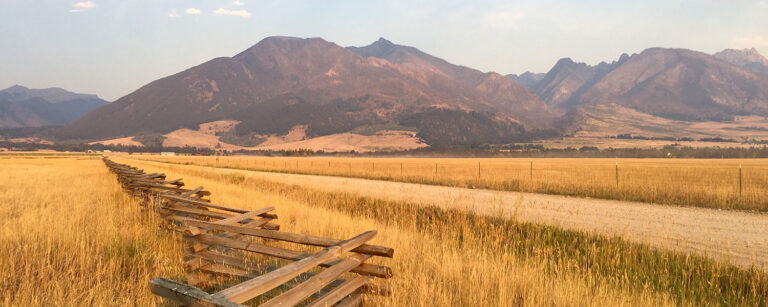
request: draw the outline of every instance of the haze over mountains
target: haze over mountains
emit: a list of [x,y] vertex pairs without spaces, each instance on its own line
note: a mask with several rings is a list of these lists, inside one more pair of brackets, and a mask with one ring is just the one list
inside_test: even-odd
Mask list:
[[59,88],[37,89],[31,89],[18,85],[0,91],[0,128],[12,128],[35,127],[66,124],[78,119],[89,112],[109,103],[99,98],[95,95],[73,93]]
[[[412,47],[399,45],[382,38],[367,46],[345,48],[319,38],[269,37],[235,56],[218,58],[150,83],[108,105],[104,105],[71,124],[49,133],[59,139],[103,140],[119,139],[138,144],[132,137],[161,139],[165,144],[236,148],[283,148],[293,141],[292,146],[325,146],[318,143],[371,143],[371,150],[386,148],[406,149],[432,145],[507,143],[533,138],[566,135],[607,137],[627,133],[649,136],[698,137],[718,136],[768,138],[768,73],[763,73],[768,61],[754,50],[727,50],[711,55],[684,49],[651,48],[632,55],[623,54],[614,61],[592,66],[565,58],[558,61],[547,74],[531,73],[504,76],[453,64]],[[87,97],[50,94],[13,88],[0,93],[0,101],[39,99],[53,105]],[[41,115],[36,117],[29,115],[24,125],[63,124],[75,117],[51,119]],[[21,124],[3,118],[8,126]],[[402,145],[383,144],[377,148],[376,142],[398,143]],[[71,109],[79,111],[88,109],[79,105]]]

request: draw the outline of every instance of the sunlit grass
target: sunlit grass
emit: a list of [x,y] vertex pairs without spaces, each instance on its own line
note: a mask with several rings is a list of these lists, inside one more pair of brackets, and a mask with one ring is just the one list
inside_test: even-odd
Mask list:
[[[172,157],[150,156],[133,156],[131,158],[185,164],[292,173],[342,176],[438,185],[529,192],[636,201],[683,206],[768,211],[768,160],[760,159],[743,160],[727,159],[620,159],[481,159],[463,158],[459,159],[427,158],[335,158],[317,157],[303,158],[269,157],[205,157],[183,156]],[[742,165],[740,182],[738,165]]]
[[114,177],[104,166],[100,159],[74,158],[44,159],[15,159],[0,159],[0,276],[0,306],[53,306],[154,305],[161,301],[149,292],[147,285],[149,279],[158,276],[182,276],[182,245],[179,239],[158,227],[160,220],[153,215],[145,212],[121,190]]
[[[392,266],[395,277],[383,282],[394,292],[391,297],[374,299],[373,304],[389,306],[415,306],[452,305],[467,306],[528,305],[765,305],[768,294],[768,280],[763,272],[742,270],[699,257],[658,251],[639,244],[555,228],[515,222],[494,216],[477,216],[466,212],[374,199],[342,193],[330,193],[262,180],[256,176],[224,170],[192,166],[153,164],[125,159],[116,159],[146,168],[148,172],[163,171],[171,178],[183,177],[190,185],[202,185],[213,192],[212,201],[250,210],[275,205],[282,230],[338,238],[347,238],[367,230],[376,229],[379,234],[372,243],[396,248],[394,259],[376,259],[377,263]],[[0,159],[0,217],[0,305],[156,305],[161,300],[149,292],[147,282],[158,275],[182,281],[182,241],[179,236],[160,227],[161,222],[154,212],[144,210],[122,190],[100,160],[81,157],[60,159]]]
[[675,304],[765,305],[768,292],[768,281],[765,274],[756,270],[744,270],[700,257],[655,250],[644,245],[556,228],[515,222],[498,217],[476,215],[456,210],[446,210],[400,202],[383,201],[344,193],[319,192],[296,186],[276,183],[240,172],[191,166],[153,164],[124,160],[153,171],[161,171],[214,190],[213,201],[255,208],[275,204],[281,217],[283,230],[344,238],[369,229],[378,229],[380,234],[375,243],[395,247],[396,258],[381,262],[392,266],[396,276],[389,283],[396,293],[392,298],[379,302],[385,305],[491,305],[525,303],[536,305],[561,304],[633,304],[652,305]]

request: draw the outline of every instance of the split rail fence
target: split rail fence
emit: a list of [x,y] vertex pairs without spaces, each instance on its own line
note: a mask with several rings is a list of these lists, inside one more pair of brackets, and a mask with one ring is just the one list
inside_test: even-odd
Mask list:
[[[373,257],[393,257],[393,248],[366,244],[377,235],[374,229],[345,240],[327,238],[280,231],[274,206],[255,210],[244,210],[212,203],[206,197],[212,194],[201,187],[186,189],[182,179],[168,180],[163,173],[146,173],[140,169],[104,158],[104,162],[117,177],[125,191],[138,198],[141,205],[155,211],[168,222],[170,229],[183,232],[185,260],[186,284],[161,277],[150,280],[149,285],[152,293],[188,306],[236,306],[248,302],[256,302],[263,306],[293,306],[304,302],[308,306],[357,306],[363,303],[363,295],[389,295],[388,288],[370,283],[373,278],[390,278],[392,273],[389,267],[366,262]],[[273,259],[281,259],[291,261],[282,266],[269,265],[269,263],[285,263]],[[198,287],[221,290],[214,293],[207,292]],[[312,254],[307,247],[322,247]],[[303,251],[286,248],[298,244]]]

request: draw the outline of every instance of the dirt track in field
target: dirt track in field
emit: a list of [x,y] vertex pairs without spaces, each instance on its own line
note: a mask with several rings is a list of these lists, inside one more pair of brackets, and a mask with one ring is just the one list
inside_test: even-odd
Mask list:
[[668,206],[633,202],[582,198],[526,193],[471,189],[338,177],[288,174],[235,170],[224,170],[228,172],[246,174],[250,177],[297,185],[326,192],[346,192],[375,198],[466,210],[489,215],[502,215],[512,219],[613,236],[618,235],[630,241],[644,243],[655,247],[699,254],[747,268],[753,265],[768,272],[768,214],[686,207]]

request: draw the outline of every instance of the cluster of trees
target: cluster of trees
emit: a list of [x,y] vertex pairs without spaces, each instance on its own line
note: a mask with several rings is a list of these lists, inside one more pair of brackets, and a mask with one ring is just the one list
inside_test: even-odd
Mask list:
[[22,143],[6,141],[0,141],[0,148],[5,148],[17,151],[27,151],[48,150],[78,152],[86,152],[90,150],[95,151],[103,151],[107,150],[117,152],[140,153],[148,153],[171,152],[186,154],[199,154],[212,155],[218,153],[212,149],[189,147],[190,146],[180,147],[144,146],[109,145],[77,143],[67,144],[50,144],[28,143]]
[[0,141],[0,147],[20,151],[54,150],[58,151],[85,152],[90,150],[135,153],[156,153],[169,151],[181,154],[200,155],[224,155],[239,154],[273,156],[292,156],[296,157],[307,156],[388,156],[459,157],[507,157],[530,158],[680,158],[768,158],[768,146],[757,146],[745,148],[735,147],[707,147],[699,148],[675,145],[669,145],[662,148],[611,148],[603,149],[593,146],[558,148],[547,148],[540,144],[469,145],[435,146],[406,151],[359,153],[355,152],[331,153],[307,149],[272,151],[237,151],[231,152],[204,148],[186,147],[137,146],[90,144],[41,144]]
[[662,148],[613,148],[601,149],[591,146],[583,146],[579,148],[570,147],[566,148],[546,148],[540,145],[510,145],[510,149],[528,149],[530,150],[502,151],[497,147],[489,146],[467,147],[433,147],[417,149],[404,152],[390,153],[367,153],[361,155],[368,156],[392,156],[405,155],[417,157],[421,156],[426,157],[498,157],[521,158],[768,158],[768,146],[743,148],[731,147],[713,147],[699,148],[684,146],[666,146]]
[[[628,134],[620,134],[615,137],[618,139],[625,139],[648,140],[654,140],[677,141],[697,141],[690,137],[674,138],[676,137],[653,137],[639,136]],[[707,137],[698,139],[698,141],[705,142],[740,142],[734,139],[718,137]],[[760,141],[753,140],[751,141],[745,141],[751,143],[762,142]]]

